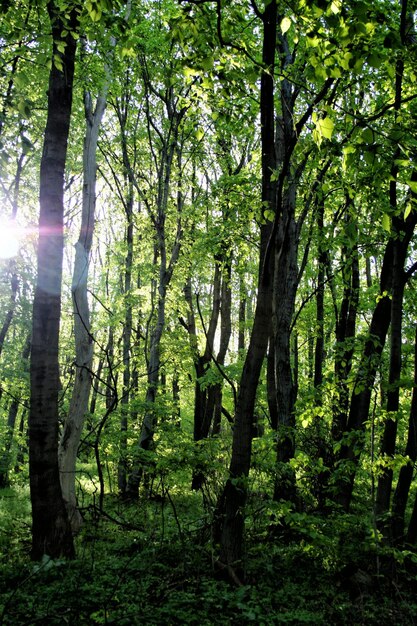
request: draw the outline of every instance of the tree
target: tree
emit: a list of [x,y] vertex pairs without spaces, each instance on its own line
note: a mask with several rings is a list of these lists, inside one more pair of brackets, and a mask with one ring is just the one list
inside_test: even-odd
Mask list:
[[[241,377],[236,409],[232,454],[228,479],[220,500],[219,513],[223,518],[221,524],[221,545],[220,562],[232,570],[241,566],[243,543],[244,510],[247,491],[246,481],[249,473],[251,458],[252,428],[256,391],[270,333],[274,255],[269,247],[272,231],[272,223],[266,220],[261,227],[258,289],[256,307],[250,341]],[[262,66],[260,95],[262,170],[262,200],[264,212],[271,211],[275,214],[275,203],[276,185],[271,175],[276,169],[274,118],[274,93],[273,70],[275,63],[275,53],[277,30],[277,4],[274,0],[267,5],[261,17],[263,31]]]
[[48,108],[40,175],[40,204],[37,282],[33,306],[32,344],[30,366],[31,395],[30,399],[29,436],[30,479],[32,510],[32,558],[39,559],[45,554],[52,558],[61,556],[74,557],[74,550],[71,529],[61,490],[58,461],[58,396],[60,383],[58,358],[63,246],[63,213],[64,174],[71,114],[76,46],[76,32],[79,8],[72,8],[68,16],[63,15],[54,1],[48,3],[48,13],[51,25],[53,39],[48,94]]
[[[77,508],[75,486],[76,459],[85,417],[87,412],[91,387],[91,373],[93,357],[93,337],[91,333],[90,315],[87,288],[89,266],[95,220],[97,153],[98,135],[105,110],[111,74],[111,68],[107,65],[105,71],[106,75],[94,107],[89,89],[84,89],[84,110],[86,125],[83,153],[83,190],[80,235],[75,247],[75,257],[72,284],[72,295],[74,319],[75,356],[75,377],[68,414],[65,421],[58,450],[62,492],[73,532],[78,531],[82,520]],[[114,40],[110,45],[114,47]]]

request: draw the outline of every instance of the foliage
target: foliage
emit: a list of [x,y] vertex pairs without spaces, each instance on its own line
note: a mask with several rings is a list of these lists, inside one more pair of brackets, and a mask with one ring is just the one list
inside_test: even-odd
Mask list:
[[[10,527],[2,548],[1,588],[2,624],[19,625],[37,623],[82,625],[87,624],[213,624],[367,624],[413,623],[417,609],[414,586],[415,566],[406,553],[383,552],[368,535],[366,519],[358,526],[358,515],[325,517],[296,513],[276,504],[273,518],[266,506],[262,521],[257,520],[255,533],[248,527],[247,585],[233,588],[217,574],[212,559],[213,548],[208,518],[201,517],[200,498],[197,494],[184,495],[185,483],[179,490],[172,487],[172,496],[122,508],[115,498],[106,498],[106,515],[100,518],[92,507],[86,510],[86,523],[77,540],[77,559],[72,561],[44,559],[40,564],[29,563],[24,556],[24,546],[28,539],[27,496],[15,490],[2,493],[2,506],[8,500],[7,509],[3,509],[2,528]],[[265,503],[258,495],[253,510]],[[388,575],[388,568],[395,568],[395,580]]]
[[[211,2],[186,0],[55,2],[64,19],[71,7],[78,7],[79,31],[62,35],[80,39],[65,178],[65,241],[60,332],[59,430],[67,419],[77,364],[74,355],[71,279],[83,197],[83,149],[88,97],[93,104],[108,80],[107,107],[98,139],[96,217],[88,283],[93,351],[92,391],[75,474],[78,503],[85,520],[73,562],[45,557],[35,565],[28,562],[31,532],[27,460],[28,362],[37,239],[38,182],[52,44],[45,1],[0,2],[0,229],[6,233],[0,251],[5,258],[7,238],[19,233],[18,255],[0,260],[0,460],[4,489],[0,491],[1,624],[93,624],[411,624],[417,622],[415,529],[416,395],[415,327],[416,213],[416,45],[414,4],[387,2],[322,0]],[[218,560],[223,493],[232,459],[242,440],[236,416],[253,328],[259,289],[269,254],[275,254],[272,317],[282,339],[286,320],[285,386],[293,394],[290,420],[276,426],[285,410],[277,389],[280,352],[274,353],[274,336],[262,364],[251,427],[249,476],[233,476],[231,483],[246,495],[240,513],[245,530],[241,580]],[[260,92],[274,71],[272,102],[274,167],[263,168]],[[262,66],[264,13],[277,5],[275,68]],[[138,502],[119,498],[121,467],[128,478],[138,466],[141,474]],[[394,536],[395,509],[404,471],[409,471],[400,535]],[[276,487],[295,480],[291,499],[274,498]],[[263,176],[272,185],[275,205],[262,202]],[[281,270],[292,252],[296,261],[295,277]],[[59,69],[66,42],[58,41],[54,68]],[[206,419],[208,436],[199,440],[196,424]],[[378,484],[388,477],[386,509]],[[286,443],[293,449],[288,459],[277,460]],[[202,479],[197,493],[190,488],[197,474]],[[286,290],[293,277],[295,288],[291,298]],[[223,356],[219,346],[230,331]]]

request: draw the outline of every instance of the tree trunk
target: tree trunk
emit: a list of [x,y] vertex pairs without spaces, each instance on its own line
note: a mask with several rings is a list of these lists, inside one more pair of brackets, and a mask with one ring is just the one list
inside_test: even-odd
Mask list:
[[[401,254],[401,250],[397,240],[395,244],[393,258],[393,282],[391,300],[391,315],[389,382],[389,387],[387,391],[387,402],[386,407],[387,413],[380,453],[389,463],[395,452],[400,392],[401,360],[402,326],[404,283],[404,268],[405,254]],[[389,466],[382,468],[378,481],[375,512],[377,517],[381,517],[389,511],[393,476],[393,468]],[[385,531],[388,527],[386,521],[381,520],[380,525]],[[396,236],[400,237],[399,231]]]
[[358,370],[350,404],[348,420],[346,426],[346,432],[350,434],[348,443],[344,443],[341,447],[338,459],[340,467],[336,469],[339,475],[336,479],[335,483],[336,490],[335,499],[345,510],[349,510],[357,467],[364,443],[364,430],[368,416],[374,381],[390,323],[391,315],[391,300],[388,294],[392,291],[394,246],[400,246],[403,263],[417,220],[416,214],[412,211],[405,221],[403,220],[401,228],[402,236],[401,240],[389,239],[385,250],[380,279],[380,297],[373,313],[368,336]]
[[[4,438],[4,443],[2,451],[0,453],[0,488],[3,488],[9,485],[9,472],[11,464],[11,450],[14,437],[16,420],[19,408],[22,401],[20,397],[16,396],[11,401],[8,412],[7,429]],[[23,363],[24,371],[27,371],[27,360],[29,357],[31,345],[30,336],[29,334],[24,345],[21,358]]]
[[[181,186],[181,148],[177,145],[179,128],[186,109],[177,113],[172,95],[165,102],[170,123],[169,139],[163,142],[158,178],[157,211],[153,218],[155,233],[155,258],[159,260],[157,290],[157,306],[156,317],[151,328],[149,354],[147,368],[147,387],[145,401],[146,406],[137,447],[139,454],[143,450],[147,451],[152,448],[157,419],[155,404],[160,373],[160,357],[161,341],[165,325],[166,295],[180,251],[182,232],[181,217],[183,205],[183,196]],[[169,260],[167,259],[166,236],[166,219],[173,164],[173,157],[177,155],[178,176],[177,203],[177,230],[175,240],[172,246]],[[134,460],[133,468],[127,482],[126,495],[129,499],[137,499],[143,465],[140,459]]]
[[410,459],[406,464],[402,466],[400,472],[395,492],[393,498],[391,532],[394,542],[397,543],[403,539],[405,523],[405,512],[410,488],[414,471],[414,465],[417,459],[417,326],[416,324],[415,339],[414,362],[414,384],[409,419],[407,441],[405,455]]
[[[344,285],[343,296],[336,322],[336,338],[335,367],[336,395],[334,406],[332,428],[332,437],[334,441],[340,441],[346,428],[348,416],[349,402],[348,378],[351,370],[354,350],[353,342],[355,337],[356,321],[359,296],[359,264],[357,243],[351,248],[343,247],[342,252],[343,262],[342,274]],[[347,213],[347,228],[352,222]]]
[[249,474],[251,455],[251,450],[256,392],[270,334],[272,289],[272,266],[264,267],[266,245],[269,240],[271,229],[269,224],[262,228],[261,261],[260,265],[263,269],[261,282],[258,287],[257,303],[251,336],[240,382],[233,433],[232,456],[229,471],[229,478],[219,502],[219,512],[222,517],[221,544],[220,562],[226,565],[240,568],[243,546],[244,510],[247,489],[246,480]]
[[291,366],[291,324],[294,311],[295,298],[298,282],[297,259],[298,239],[297,230],[293,212],[294,207],[290,207],[290,215],[284,208],[284,213],[279,230],[280,234],[278,238],[274,286],[273,323],[274,331],[275,375],[276,399],[278,418],[277,441],[277,476],[274,488],[274,500],[282,499],[294,501],[296,493],[294,472],[288,462],[294,457],[295,445],[295,419],[294,408],[296,399]]
[[97,100],[94,112],[92,107],[91,96],[87,91],[84,95],[84,105],[86,124],[83,155],[83,188],[81,225],[79,238],[75,246],[75,258],[72,282],[72,299],[74,319],[75,359],[75,376],[68,414],[65,421],[59,447],[59,454],[61,486],[73,532],[78,532],[83,521],[77,507],[75,485],[76,459],[85,418],[88,408],[91,386],[91,372],[93,356],[93,340],[90,329],[90,315],[87,291],[89,265],[95,219],[97,154],[98,135],[106,105],[107,83]]
[[14,269],[15,263],[14,261],[10,261],[10,266],[12,274],[11,275],[11,286],[10,303],[6,315],[5,319],[0,330],[0,356],[2,354],[5,339],[9,328],[13,318],[16,306],[16,300],[19,284],[17,276]]
[[[210,392],[210,387],[203,387],[201,378],[206,374],[211,363],[214,352],[214,339],[220,314],[221,298],[222,272],[220,264],[217,260],[215,263],[213,282],[213,290],[211,314],[206,336],[205,348],[203,354],[198,354],[197,349],[197,334],[195,317],[191,291],[188,286],[185,292],[189,308],[188,319],[188,329],[190,337],[190,342],[195,353],[194,362],[196,378],[195,389],[194,420],[194,441],[200,441],[208,436],[213,414],[214,401]],[[199,488],[193,479],[194,489]]]
[[[229,258],[224,263],[222,274],[221,303],[221,312],[220,335],[219,348],[216,359],[217,367],[221,368],[224,365],[232,330],[231,317],[232,292],[231,287],[231,259]],[[223,381],[216,384],[213,389],[214,402],[212,426],[212,435],[219,435],[221,428],[222,400],[223,396]]]
[[245,339],[246,315],[247,295],[245,283],[245,277],[244,273],[240,276],[239,285],[239,309],[238,318],[239,322],[238,331],[238,356],[242,357],[245,347],[246,343]]
[[[233,434],[232,454],[228,479],[218,504],[221,528],[220,545],[220,562],[229,568],[237,568],[240,574],[242,567],[244,520],[244,511],[247,493],[247,479],[250,469],[254,410],[257,387],[271,331],[272,298],[274,251],[270,249],[271,241],[272,225],[269,221],[261,226],[261,240],[259,262],[259,276],[256,308],[251,336],[240,382]],[[260,96],[261,118],[262,174],[262,199],[264,208],[274,211],[276,207],[276,185],[270,176],[276,169],[274,119],[274,87],[273,70],[275,62],[275,54],[277,23],[277,7],[276,0],[272,0],[266,7],[262,17],[263,25],[263,60],[264,70],[261,75],[261,89]]]
[[[393,254],[393,270],[391,302],[391,327],[390,348],[389,387],[387,393],[387,414],[380,454],[387,458],[389,463],[395,453],[398,413],[400,402],[400,386],[401,368],[403,299],[405,283],[404,263],[406,258],[407,250],[402,244],[402,237],[403,219],[397,216],[398,210],[398,192],[397,187],[398,167],[397,160],[401,155],[401,148],[396,149],[392,162],[389,190],[390,206],[392,213],[392,228],[396,237]],[[389,511],[392,486],[393,474],[392,466],[384,467],[379,477],[375,508],[376,516],[381,518]],[[401,109],[403,75],[404,71],[404,62],[403,55],[399,54],[396,64],[394,109],[396,122]],[[407,4],[407,0],[403,0],[401,9],[400,26],[399,30],[402,45],[405,46],[408,34],[406,24],[409,19]],[[384,519],[376,520],[386,533],[391,526]]]
[[125,240],[127,248],[125,260],[123,292],[125,299],[125,314],[122,339],[123,345],[123,387],[121,401],[120,434],[118,472],[118,487],[120,495],[124,495],[127,487],[127,439],[129,408],[130,391],[131,381],[131,368],[130,363],[133,316],[133,304],[131,295],[132,281],[133,253],[133,189],[129,183],[130,190],[130,194],[126,204],[127,227]]
[[[74,556],[74,547],[70,525],[61,490],[58,461],[58,413],[59,367],[58,357],[63,251],[64,177],[71,112],[76,43],[71,33],[63,35],[63,30],[73,31],[76,26],[76,13],[73,9],[68,23],[64,23],[55,4],[52,0],[47,6],[52,27],[53,45],[52,63],[49,79],[47,119],[40,173],[40,205],[37,282],[33,305],[33,319],[30,376],[31,390],[29,424],[29,464],[32,513],[32,559],[40,559],[45,553],[52,558]],[[66,41],[65,52],[61,53],[56,46],[58,41]],[[61,59],[63,71],[57,68],[55,59]]]

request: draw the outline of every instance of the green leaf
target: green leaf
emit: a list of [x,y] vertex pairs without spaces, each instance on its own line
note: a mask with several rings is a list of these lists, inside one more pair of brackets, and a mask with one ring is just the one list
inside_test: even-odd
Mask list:
[[342,4],[341,0],[333,0],[330,6],[330,11],[334,14],[340,13]]
[[284,17],[281,22],[280,26],[282,34],[284,34],[288,31],[292,24],[292,22],[290,18],[286,17]]
[[367,59],[367,62],[370,67],[377,69],[381,67],[383,60],[381,57],[381,55],[375,52],[372,52]]
[[53,62],[55,66],[58,70],[62,72],[63,70],[63,65],[61,57],[58,54],[54,54],[53,57]]
[[366,128],[362,131],[361,136],[362,140],[367,144],[370,144],[374,142],[374,134],[373,130],[369,128]]
[[391,221],[390,216],[386,213],[385,212],[382,216],[382,226],[386,232],[387,231],[389,234],[391,231]]
[[214,62],[214,61],[213,57],[206,57],[200,61],[201,67],[204,69],[202,70],[208,71],[213,68]]
[[408,203],[407,204],[404,213],[404,220],[406,220],[410,214],[412,209],[412,206],[410,202]]
[[327,117],[323,119],[319,119],[316,123],[316,127],[319,134],[323,137],[327,139],[331,139],[333,133],[334,127],[334,123],[330,117]]
[[23,72],[20,72],[15,75],[14,80],[16,87],[20,88],[24,88],[28,85],[29,81],[27,74]]
[[123,49],[122,47],[121,54],[122,58],[128,57],[135,58],[137,57],[137,53],[136,52],[133,48],[129,47],[124,47]]
[[60,42],[56,42],[56,47],[59,52],[63,54],[65,53],[66,42],[62,41],[58,41]]

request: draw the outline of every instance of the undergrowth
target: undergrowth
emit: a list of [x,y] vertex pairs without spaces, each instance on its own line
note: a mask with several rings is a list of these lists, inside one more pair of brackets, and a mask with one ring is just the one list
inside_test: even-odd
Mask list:
[[77,540],[77,558],[72,561],[44,559],[40,564],[29,561],[30,522],[27,492],[9,489],[0,494],[1,549],[2,553],[0,576],[0,624],[5,626],[44,625],[94,626],[104,624],[122,626],[194,625],[202,626],[238,624],[275,625],[399,625],[410,626],[417,623],[416,572],[414,564],[394,553],[385,553],[366,533],[367,524],[358,524],[358,516],[337,515],[324,517],[293,512],[289,507],[276,505],[274,513],[259,500],[252,502],[248,512],[246,556],[246,585],[234,586],[219,577],[215,566],[217,548],[212,542],[209,511],[202,517],[201,496],[197,494],[171,496],[127,505],[110,496],[105,499],[105,516],[92,506],[85,511],[85,524]]

